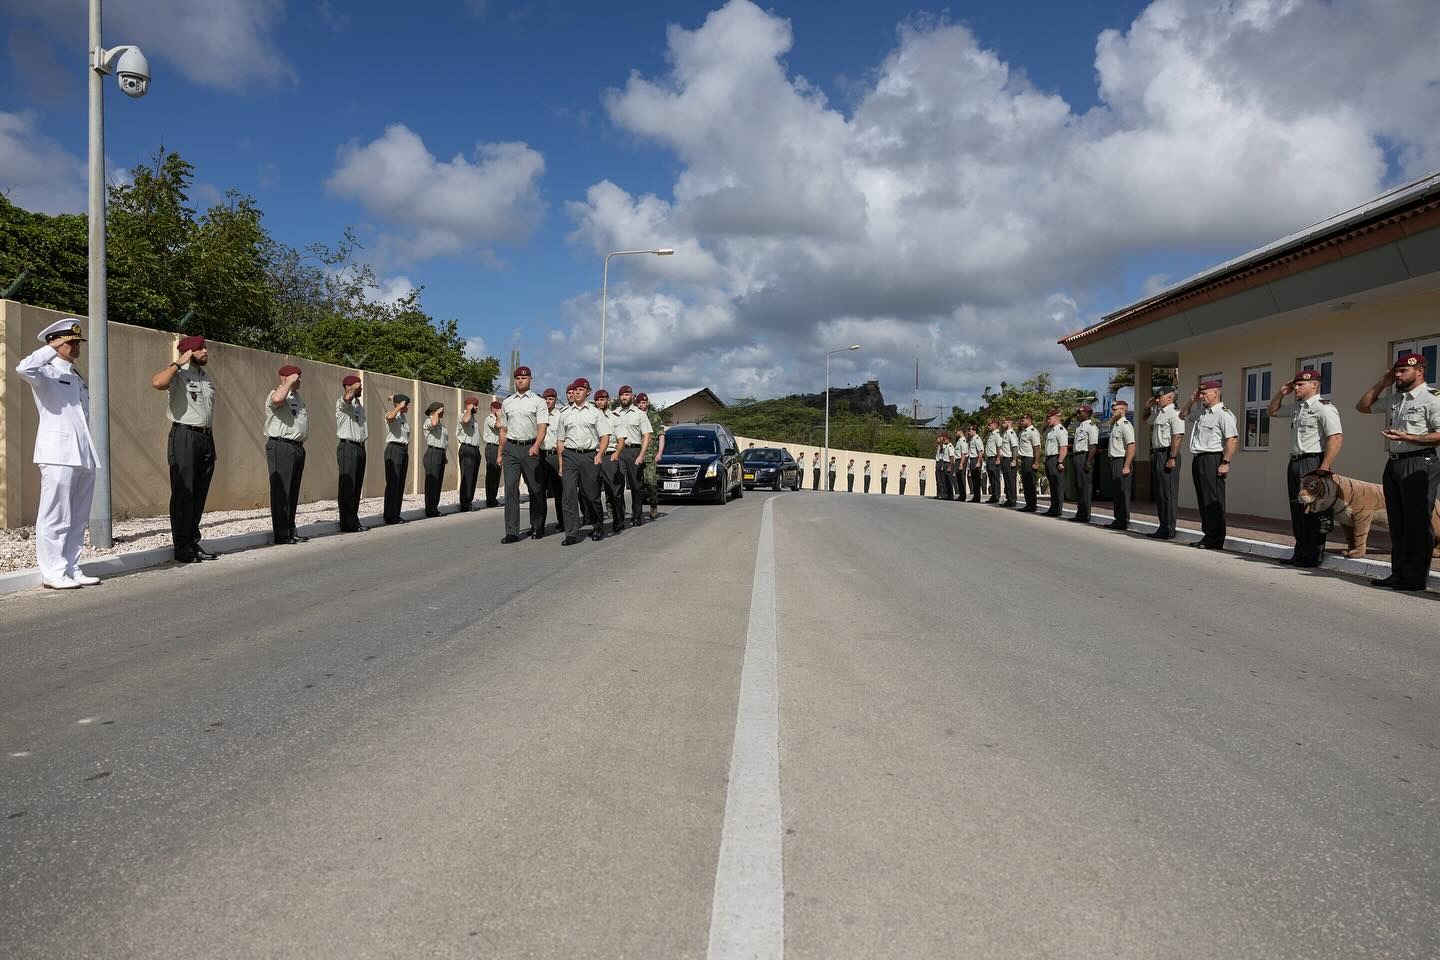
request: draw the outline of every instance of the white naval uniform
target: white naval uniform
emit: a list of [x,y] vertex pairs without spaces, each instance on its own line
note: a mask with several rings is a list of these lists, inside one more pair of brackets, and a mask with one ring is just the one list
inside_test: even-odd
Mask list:
[[40,418],[32,460],[40,469],[41,485],[36,527],[37,562],[44,582],[56,583],[81,577],[78,563],[93,496],[98,457],[88,425],[89,388],[70,362],[61,359],[53,347],[47,344],[22,360],[15,370],[30,384]]

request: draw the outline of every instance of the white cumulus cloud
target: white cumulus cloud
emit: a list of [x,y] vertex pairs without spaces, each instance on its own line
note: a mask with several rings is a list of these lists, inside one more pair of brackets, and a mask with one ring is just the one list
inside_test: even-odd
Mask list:
[[[1131,258],[1256,245],[1364,200],[1392,180],[1440,166],[1440,22],[1429,0],[1232,0],[1155,0],[1127,29],[1093,37],[1099,106],[1081,112],[1054,91],[1041,90],[965,26],[933,18],[899,23],[894,47],[866,77],[853,103],[842,108],[785,64],[795,39],[788,21],[746,0],[730,0],[695,27],[668,29],[668,70],[659,76],[634,75],[604,98],[612,122],[642,145],[672,154],[681,165],[668,196],[631,194],[622,183],[600,181],[570,206],[575,241],[598,253],[627,246],[674,245],[674,260],[639,258],[612,281],[607,368],[660,387],[710,384],[731,395],[817,389],[823,382],[823,347],[860,341],[866,349],[842,358],[846,377],[878,376],[896,400],[908,400],[914,357],[920,356],[928,401],[972,404],[984,386],[1021,380],[1042,368],[1094,384],[1104,375],[1078,375],[1055,339],[1109,308]],[[596,334],[589,297],[571,302],[572,329],[554,334],[552,348],[584,353]]]
[[340,148],[336,168],[326,185],[333,193],[358,200],[368,213],[396,231],[383,237],[381,252],[393,259],[413,261],[468,252],[485,256],[495,244],[524,242],[538,225],[545,211],[538,184],[546,166],[540,153],[521,142],[490,142],[477,144],[472,160],[460,153],[448,160],[439,160],[429,151],[421,137],[403,124],[393,124],[378,138],[365,145],[355,141]]
[[54,140],[39,132],[35,115],[29,112],[13,113],[0,111],[0,192],[16,205],[31,211],[51,214],[81,212],[86,206],[85,163]]
[[[285,0],[129,0],[105,4],[105,38],[108,45],[127,43],[140,46],[149,58],[158,83],[165,83],[161,63],[173,64],[189,80],[209,87],[237,91],[273,86],[295,80],[295,70],[277,49],[273,36],[285,14]],[[85,4],[66,0],[0,0],[0,10],[18,19],[26,18],[42,23],[59,40],[72,46],[75,37],[85,38]]]

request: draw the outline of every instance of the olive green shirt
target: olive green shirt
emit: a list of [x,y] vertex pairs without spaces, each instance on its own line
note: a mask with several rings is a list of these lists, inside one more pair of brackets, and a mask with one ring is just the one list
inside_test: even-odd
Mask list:
[[215,385],[204,368],[192,363],[188,363],[178,368],[169,385],[167,418],[170,422],[208,429],[213,426]]
[[272,403],[270,393],[266,394],[265,407],[264,433],[266,437],[297,441],[303,443],[308,437],[308,411],[298,391],[292,391],[286,400],[277,405]]
[[336,432],[338,440],[346,440],[364,443],[368,438],[368,426],[363,402],[358,398],[347,402],[343,397],[336,400]]

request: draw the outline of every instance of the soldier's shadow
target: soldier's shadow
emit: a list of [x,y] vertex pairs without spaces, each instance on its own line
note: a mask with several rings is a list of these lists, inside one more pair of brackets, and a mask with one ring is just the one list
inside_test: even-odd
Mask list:
[[1283,566],[1273,559],[1246,554],[1229,554],[1245,562],[1273,567],[1275,571],[1295,575],[1340,580],[1360,584],[1379,593],[1421,602],[1440,602],[1440,594],[1433,591],[1394,591],[1387,588],[1373,586],[1368,582],[1370,578],[1360,575],[1324,567],[1312,568],[1295,568]]

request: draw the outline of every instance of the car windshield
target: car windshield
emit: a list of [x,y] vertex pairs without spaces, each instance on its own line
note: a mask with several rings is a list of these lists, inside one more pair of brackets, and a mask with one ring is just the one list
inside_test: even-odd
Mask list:
[[744,455],[744,460],[748,462],[754,462],[775,463],[780,461],[781,457],[779,450],[767,449],[754,449],[752,450],[747,450]]
[[717,450],[716,442],[714,436],[709,434],[675,433],[671,432],[666,434],[665,443],[665,450],[666,454],[687,455],[694,455],[715,454]]

